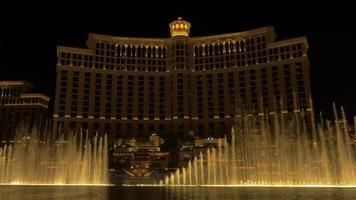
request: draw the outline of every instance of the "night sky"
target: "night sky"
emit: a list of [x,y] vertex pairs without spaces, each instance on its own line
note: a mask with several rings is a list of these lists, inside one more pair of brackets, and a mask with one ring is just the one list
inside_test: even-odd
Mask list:
[[252,1],[248,3],[217,1],[213,4],[194,4],[176,1],[165,4],[151,4],[143,5],[139,2],[129,3],[115,3],[109,2],[74,4],[70,2],[59,2],[51,2],[43,8],[33,4],[19,7],[13,6],[9,8],[3,7],[9,14],[2,12],[0,18],[1,25],[0,36],[0,80],[12,80],[27,79],[35,85],[35,91],[44,93],[52,98],[52,104],[55,91],[56,45],[79,47],[85,47],[87,38],[89,32],[120,36],[147,37],[169,37],[169,31],[168,24],[179,16],[192,23],[191,35],[196,36],[243,31],[264,26],[274,26],[278,39],[285,39],[302,36],[306,36],[310,46],[309,51],[312,91],[316,111],[330,112],[332,101],[345,107],[349,116],[356,114],[356,73],[354,73],[356,54],[356,17],[351,5],[341,4],[340,2],[326,3],[319,5],[310,5],[301,1],[288,1],[269,4]]

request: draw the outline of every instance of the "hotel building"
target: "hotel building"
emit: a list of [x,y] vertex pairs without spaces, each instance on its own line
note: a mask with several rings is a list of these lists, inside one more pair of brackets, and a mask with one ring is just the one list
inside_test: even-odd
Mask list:
[[234,118],[244,111],[260,115],[280,113],[290,113],[311,110],[312,106],[309,99],[311,95],[309,75],[308,44],[305,37],[301,37],[278,41],[273,27],[264,27],[241,32],[206,36],[190,37],[191,24],[180,18],[169,24],[170,38],[147,38],[121,37],[89,33],[87,48],[57,47],[58,62],[54,117],[67,130],[88,129],[91,134],[96,131],[100,133],[109,133],[111,138],[147,137],[154,132],[163,132],[181,135],[190,134],[203,137],[218,137],[230,131]]
[[0,81],[0,137],[1,141],[5,141],[13,138],[13,137],[20,122],[30,126],[39,125],[40,123],[44,124],[48,117],[48,104],[50,99],[45,95],[38,93],[32,93],[32,86],[29,82],[23,81]]

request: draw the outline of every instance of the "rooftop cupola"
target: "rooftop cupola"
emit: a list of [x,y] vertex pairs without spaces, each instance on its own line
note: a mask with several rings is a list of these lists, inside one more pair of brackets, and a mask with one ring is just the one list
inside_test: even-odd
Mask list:
[[174,21],[169,24],[170,29],[171,37],[180,36],[184,36],[188,37],[189,36],[191,24],[188,22],[184,20],[180,17],[178,17],[178,19]]

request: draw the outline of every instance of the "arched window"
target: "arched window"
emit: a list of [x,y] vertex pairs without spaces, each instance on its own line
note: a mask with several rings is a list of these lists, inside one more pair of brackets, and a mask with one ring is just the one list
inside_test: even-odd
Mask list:
[[213,47],[210,43],[208,47],[209,49],[209,55],[212,56],[213,54]]
[[161,47],[157,47],[156,51],[158,51],[156,53],[158,58],[161,58],[162,56],[162,54]]
[[156,55],[156,48],[154,47],[152,47],[152,56],[150,57],[155,57]]
[[239,42],[239,50],[240,52],[244,52],[245,50],[244,42],[245,41],[241,40]]
[[198,48],[199,53],[199,57],[203,56],[202,55],[202,53],[203,49],[202,46],[199,46],[199,50]]
[[167,57],[166,56],[166,47],[163,47],[163,58]]
[[147,53],[148,57],[151,57],[151,47],[149,46],[147,50]]
[[223,44],[219,44],[219,54],[221,55],[223,52],[224,45]]
[[144,46],[142,48],[142,56],[147,57],[147,49],[146,48],[148,47]]
[[143,47],[139,46],[137,48],[137,57],[140,58],[142,57],[142,48]]
[[131,46],[127,46],[126,51],[126,56],[131,56]]

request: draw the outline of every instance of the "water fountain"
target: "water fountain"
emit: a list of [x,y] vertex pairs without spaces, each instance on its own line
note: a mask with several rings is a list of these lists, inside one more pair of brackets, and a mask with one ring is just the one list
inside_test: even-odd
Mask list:
[[72,133],[64,135],[60,130],[48,129],[41,131],[35,128],[29,133],[29,129],[23,126],[18,129],[16,136],[12,144],[6,144],[0,148],[0,184],[35,185],[102,185],[108,184],[108,177],[107,136],[100,137],[96,135],[91,140],[87,133],[81,132],[77,134]]
[[[352,134],[348,129],[348,124],[342,107],[340,120],[334,105],[335,120],[333,124],[329,121],[314,124],[313,112],[310,117],[311,123],[306,122],[305,114],[296,112],[291,118],[282,115],[247,117],[240,118],[232,129],[230,139],[225,137],[224,142],[220,143],[215,147],[209,148],[189,162],[187,166],[171,174],[161,181],[159,185],[180,185],[247,186],[289,186],[333,187],[337,186],[348,187],[356,187],[356,181],[356,128]],[[356,127],[356,116],[354,122]]]

